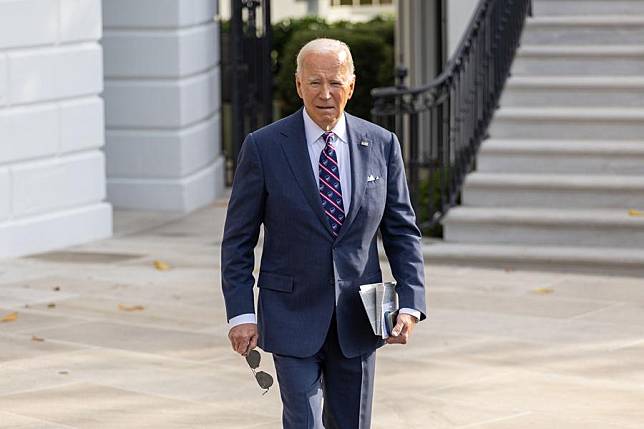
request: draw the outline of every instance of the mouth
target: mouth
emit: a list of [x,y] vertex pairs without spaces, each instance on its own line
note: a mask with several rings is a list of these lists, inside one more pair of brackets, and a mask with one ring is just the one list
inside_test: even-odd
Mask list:
[[317,109],[323,111],[333,111],[335,108],[332,106],[316,106]]

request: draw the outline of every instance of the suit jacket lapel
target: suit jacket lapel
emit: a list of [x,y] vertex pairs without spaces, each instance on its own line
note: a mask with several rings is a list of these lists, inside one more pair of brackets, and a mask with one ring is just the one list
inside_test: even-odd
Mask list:
[[315,177],[311,168],[311,163],[309,154],[307,144],[302,113],[302,108],[297,113],[291,116],[289,125],[282,132],[281,146],[291,170],[296,179],[297,183],[311,207],[332,237],[332,231],[330,226],[324,215],[320,199],[318,185],[315,181]]
[[366,189],[368,168],[372,144],[365,132],[359,127],[357,122],[354,117],[345,112],[347,123],[347,128],[349,139],[349,145],[351,165],[352,189],[351,204],[347,218],[340,231],[340,233],[336,240],[341,239],[355,219],[360,207]]

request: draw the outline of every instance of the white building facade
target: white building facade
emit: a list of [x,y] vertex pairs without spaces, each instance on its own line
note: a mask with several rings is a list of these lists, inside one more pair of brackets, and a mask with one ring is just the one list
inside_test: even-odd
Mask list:
[[[309,15],[315,15],[323,17],[331,21],[347,20],[348,21],[365,21],[379,15],[394,15],[396,12],[395,5],[396,0],[271,0],[271,21],[274,23],[287,18],[297,18]],[[229,19],[231,15],[230,0],[222,0],[220,8],[220,15],[222,19]]]
[[0,257],[39,252],[109,236],[112,230],[112,212],[110,204],[105,201],[105,159],[101,148],[104,144],[104,104],[99,95],[103,91],[102,54],[100,43],[102,29],[100,0],[16,0],[0,2]]
[[27,0],[0,0],[0,258],[41,252],[108,237],[112,234],[112,207],[188,212],[209,203],[221,194],[224,186],[224,168],[219,131],[219,58],[218,25],[213,19],[218,7],[216,0]]

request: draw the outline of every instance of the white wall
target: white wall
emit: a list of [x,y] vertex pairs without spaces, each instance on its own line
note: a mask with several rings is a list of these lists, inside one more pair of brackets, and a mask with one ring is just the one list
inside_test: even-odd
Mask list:
[[104,0],[105,101],[106,105],[108,198],[116,207],[187,212],[208,204],[224,192],[224,159],[222,155],[220,132],[220,108],[219,29],[213,18],[218,7],[215,0]]
[[103,101],[99,96],[103,88],[101,47],[97,42],[101,36],[101,0],[0,0],[0,257],[14,256],[45,251],[106,237],[112,234],[111,206],[105,202],[105,177],[104,156],[100,149],[104,141]]
[[458,45],[465,31],[480,0],[450,0],[447,2],[448,12],[448,49],[449,54],[448,58],[451,57]]

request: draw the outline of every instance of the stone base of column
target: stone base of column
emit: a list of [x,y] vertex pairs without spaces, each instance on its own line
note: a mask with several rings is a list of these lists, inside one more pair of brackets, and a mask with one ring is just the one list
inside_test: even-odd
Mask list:
[[224,159],[221,155],[210,165],[192,174],[180,179],[160,179],[156,178],[144,179],[138,178],[126,179],[108,178],[107,187],[108,200],[120,208],[146,210],[170,211],[186,213],[207,205],[223,194],[225,186],[224,165]]
[[109,237],[112,233],[112,209],[109,203],[99,203],[58,212],[27,217],[17,220],[0,223],[0,258],[24,256],[29,254],[40,253]]

